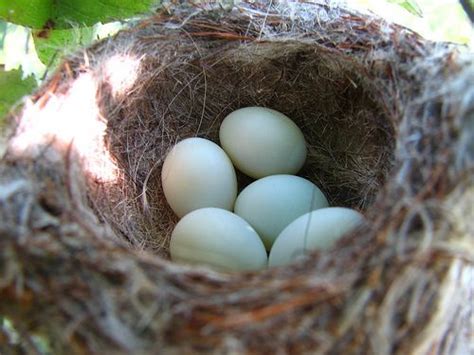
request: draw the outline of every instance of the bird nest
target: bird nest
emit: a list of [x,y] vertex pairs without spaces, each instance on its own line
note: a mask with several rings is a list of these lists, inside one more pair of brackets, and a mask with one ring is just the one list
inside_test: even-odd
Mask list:
[[[440,354],[466,351],[472,290],[473,260],[472,250],[474,189],[472,177],[474,166],[474,67],[471,54],[453,45],[430,42],[404,28],[341,6],[331,6],[324,2],[271,4],[245,2],[228,9],[187,6],[165,9],[110,38],[70,56],[10,120],[11,135],[0,168],[0,315],[9,321],[23,340],[16,345],[28,353],[38,351],[38,336],[52,353],[225,353]],[[191,267],[170,262],[168,253],[170,232],[178,221],[165,201],[159,176],[165,154],[181,139],[197,136],[217,141],[220,122],[233,110],[247,106],[265,106],[285,113],[303,130],[308,146],[308,160],[299,174],[319,185],[334,206],[356,207],[370,223],[344,238],[329,252],[312,254],[289,266],[245,273],[222,273],[203,267]],[[0,327],[0,346],[7,349],[10,335]],[[240,175],[240,187],[250,183],[250,178]]]

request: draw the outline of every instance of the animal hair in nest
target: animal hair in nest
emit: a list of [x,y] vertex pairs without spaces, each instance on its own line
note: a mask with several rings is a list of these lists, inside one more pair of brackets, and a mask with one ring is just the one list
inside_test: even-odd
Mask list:
[[[166,8],[114,36],[66,58],[49,80],[10,119],[11,136],[0,164],[0,311],[24,339],[17,346],[26,352],[36,352],[38,335],[53,353],[246,353],[445,354],[466,351],[473,275],[472,237],[473,233],[474,69],[471,53],[458,46],[427,41],[411,31],[371,15],[328,3],[242,2],[229,9],[182,5]],[[370,223],[344,238],[329,253],[313,253],[293,265],[256,272],[228,273],[173,263],[168,258],[169,235],[177,220],[164,199],[160,181],[162,160],[177,141],[196,136],[217,141],[220,121],[236,108],[255,105],[273,108],[290,116],[303,131],[308,145],[308,159],[300,174],[319,185],[333,205],[353,207],[363,212]],[[0,327],[0,347],[7,349],[10,334]],[[251,181],[240,174],[240,187]]]

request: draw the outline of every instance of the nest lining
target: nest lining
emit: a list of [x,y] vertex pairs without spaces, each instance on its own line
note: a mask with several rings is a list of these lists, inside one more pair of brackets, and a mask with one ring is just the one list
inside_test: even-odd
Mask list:
[[[176,142],[188,137],[199,136],[218,142],[218,132],[220,124],[227,114],[238,108],[249,106],[260,106],[273,108],[290,116],[302,130],[308,143],[309,152],[307,162],[300,174],[316,183],[327,195],[332,205],[365,208],[372,203],[391,167],[394,144],[394,131],[385,109],[375,101],[363,78],[349,62],[344,63],[307,45],[289,42],[277,43],[253,43],[220,47],[216,50],[197,50],[193,47],[199,45],[196,39],[188,51],[182,43],[179,50],[190,54],[185,63],[171,63],[164,69],[157,69],[156,56],[149,59],[138,76],[142,83],[135,87],[130,104],[122,105],[118,111],[116,102],[107,97],[108,144],[120,167],[131,176],[132,183],[138,191],[146,191],[148,215],[137,223],[146,228],[141,232],[123,230],[124,235],[132,235],[140,241],[147,241],[166,251],[168,238],[170,234],[170,221],[176,221],[164,197],[159,179],[162,159]],[[239,179],[241,187],[252,180],[240,174]],[[134,117],[140,117],[141,126],[138,130]],[[198,56],[205,51],[205,57]]]
[[[28,336],[37,332],[47,337],[58,352],[144,351],[209,352],[284,352],[385,353],[454,348],[466,318],[460,307],[467,294],[461,281],[470,257],[463,246],[472,224],[465,221],[467,210],[454,208],[473,201],[468,178],[473,164],[469,146],[472,130],[461,130],[472,117],[472,88],[473,68],[460,59],[452,47],[428,43],[408,31],[350,11],[321,4],[280,5],[261,8],[258,4],[236,8],[230,13],[178,9],[172,17],[163,13],[140,23],[136,27],[68,59],[22,112],[1,167],[1,266],[3,281],[0,294],[10,307],[0,307]],[[309,159],[301,173],[326,191],[331,203],[363,209],[372,224],[345,239],[328,255],[315,254],[299,264],[258,273],[221,274],[205,269],[196,270],[166,261],[168,236],[177,220],[163,198],[159,177],[163,156],[178,140],[196,135],[217,141],[218,125],[231,110],[250,105],[268,106],[289,115],[303,131],[309,145]],[[448,305],[442,303],[453,284],[460,285],[458,297]],[[440,317],[453,327],[433,327]],[[116,78],[117,68],[127,68],[129,75]],[[241,186],[251,181],[241,174]],[[440,88],[440,79],[449,82]],[[456,210],[455,218],[446,211]]]

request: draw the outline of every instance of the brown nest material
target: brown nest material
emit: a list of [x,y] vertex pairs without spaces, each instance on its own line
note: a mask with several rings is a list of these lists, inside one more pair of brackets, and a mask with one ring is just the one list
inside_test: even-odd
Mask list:
[[[243,3],[230,9],[206,9],[192,6],[166,10],[65,60],[59,69],[11,121],[13,131],[0,167],[0,315],[8,319],[22,338],[19,349],[34,354],[40,336],[53,354],[167,353],[332,354],[444,354],[468,351],[473,269],[474,68],[471,54],[456,46],[426,41],[411,31],[366,14],[322,3],[275,4]],[[314,253],[295,265],[258,272],[228,274],[169,262],[167,252],[170,232],[177,221],[164,200],[159,178],[164,155],[177,140],[196,135],[216,141],[219,124],[231,110],[250,105],[268,106],[289,115],[302,129],[309,145],[309,159],[301,174],[318,184],[334,204],[361,209],[371,223],[343,239],[329,254]],[[8,332],[2,331],[0,343],[8,354]],[[242,185],[250,180],[240,175]]]

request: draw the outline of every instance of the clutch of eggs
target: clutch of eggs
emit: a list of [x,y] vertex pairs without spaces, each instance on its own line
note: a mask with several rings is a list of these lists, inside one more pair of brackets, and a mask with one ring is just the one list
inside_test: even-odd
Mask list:
[[[345,208],[328,208],[328,202],[322,191],[310,181],[295,175],[304,164],[307,151],[303,133],[291,119],[277,111],[260,107],[248,107],[234,111],[225,118],[221,125],[219,135],[223,149],[211,141],[200,138],[187,138],[175,145],[165,158],[161,175],[164,195],[171,208],[181,219],[173,231],[170,244],[170,256],[173,261],[210,266],[222,271],[235,271],[256,270],[271,266],[277,266],[291,263],[310,250],[329,248],[339,238],[360,224],[363,218],[358,212]],[[248,176],[259,179],[249,185],[237,196],[237,181],[234,166]],[[268,260],[266,250],[271,252]]]

